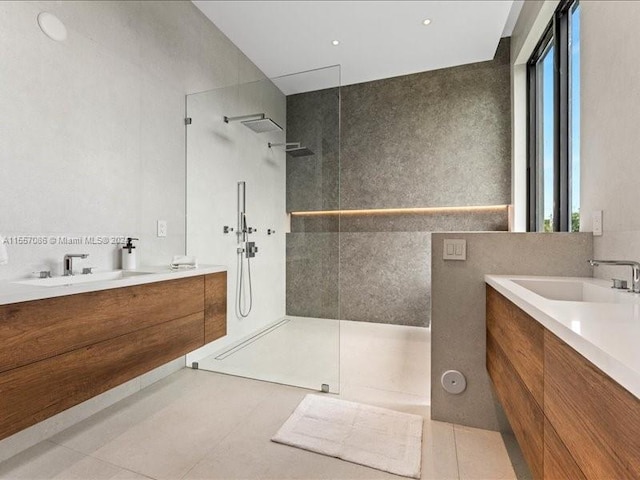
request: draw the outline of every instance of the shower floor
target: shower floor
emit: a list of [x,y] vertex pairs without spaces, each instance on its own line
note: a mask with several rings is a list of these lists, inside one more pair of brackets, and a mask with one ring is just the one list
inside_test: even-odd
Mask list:
[[261,330],[253,336],[199,361],[199,368],[228,374],[319,390],[323,384],[329,385],[331,392],[337,393],[339,389],[339,344],[340,322],[335,320],[293,317],[287,317]]
[[430,330],[425,328],[300,317],[287,317],[261,330],[252,337],[229,347],[199,361],[199,369],[319,390],[322,384],[329,384],[331,393],[340,393],[342,397],[359,401],[376,399],[377,404],[390,407],[402,405],[428,406],[430,399]]

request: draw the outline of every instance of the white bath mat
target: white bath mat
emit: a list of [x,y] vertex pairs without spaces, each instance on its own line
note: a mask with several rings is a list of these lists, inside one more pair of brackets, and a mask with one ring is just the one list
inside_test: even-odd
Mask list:
[[403,476],[415,478],[420,478],[422,433],[423,420],[421,416],[408,414],[328,397],[308,394],[272,439],[272,441],[292,446]]

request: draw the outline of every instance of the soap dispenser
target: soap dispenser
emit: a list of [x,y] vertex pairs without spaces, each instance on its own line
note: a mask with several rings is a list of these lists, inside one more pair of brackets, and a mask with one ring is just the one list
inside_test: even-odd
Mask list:
[[121,256],[122,254],[122,270],[134,270],[137,268],[136,255],[135,247],[132,242],[140,239],[137,238],[128,237],[126,245],[122,247]]

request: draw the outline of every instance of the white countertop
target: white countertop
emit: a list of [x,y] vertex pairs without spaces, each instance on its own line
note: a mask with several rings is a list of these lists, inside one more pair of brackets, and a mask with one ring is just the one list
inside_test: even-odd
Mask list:
[[[496,290],[581,354],[640,400],[640,303],[599,303],[551,300],[541,296],[511,280],[574,280],[608,287],[610,283],[603,280],[589,278],[489,275],[485,275],[485,281]],[[623,293],[631,296],[639,294]]]
[[152,272],[145,275],[139,275],[113,280],[97,281],[72,285],[50,286],[38,286],[13,283],[20,280],[0,281],[0,305],[36,300],[117,288],[197,276],[226,271],[226,266],[214,265],[203,265],[194,269],[172,270],[168,267],[139,267],[136,272]]

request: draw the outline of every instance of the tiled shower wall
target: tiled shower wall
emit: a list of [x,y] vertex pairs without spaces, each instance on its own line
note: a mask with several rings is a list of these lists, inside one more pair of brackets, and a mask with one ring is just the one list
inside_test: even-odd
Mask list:
[[[510,204],[510,88],[509,39],[502,39],[493,60],[485,62],[354,85],[333,89],[287,96],[287,141],[301,141],[315,152],[316,156],[287,160],[287,211],[372,209]],[[507,211],[503,210],[479,213],[464,212],[443,214],[293,216],[287,240],[287,314],[419,326],[428,326],[430,321],[430,295],[431,231],[499,231],[508,229]]]

